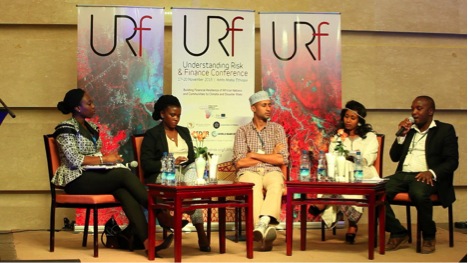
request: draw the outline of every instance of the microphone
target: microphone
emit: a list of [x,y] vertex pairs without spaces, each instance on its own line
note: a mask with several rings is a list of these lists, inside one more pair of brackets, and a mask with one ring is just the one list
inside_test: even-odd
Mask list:
[[[402,135],[401,134],[406,130],[406,128],[402,126],[396,133],[395,135],[398,137]],[[413,124],[414,122],[414,118],[412,117],[408,117],[408,121]]]
[[127,163],[126,162],[125,166],[130,169],[133,168],[139,167],[138,166],[138,162],[136,161],[132,161]]

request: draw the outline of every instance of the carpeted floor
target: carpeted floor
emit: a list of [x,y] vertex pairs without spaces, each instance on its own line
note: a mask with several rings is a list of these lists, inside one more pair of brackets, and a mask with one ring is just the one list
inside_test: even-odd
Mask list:
[[[212,232],[212,253],[200,252],[197,247],[197,240],[196,233],[184,233],[182,238],[183,250],[182,261],[189,262],[370,262],[367,258],[367,238],[366,225],[361,225],[355,245],[345,244],[343,240],[344,230],[340,229],[335,237],[331,232],[327,230],[327,238],[325,242],[320,241],[320,230],[316,229],[308,230],[307,251],[299,251],[299,232],[296,228],[294,232],[293,256],[286,256],[285,231],[279,231],[272,252],[264,252],[254,251],[254,260],[246,259],[245,248],[245,242],[235,243],[231,241],[226,241],[226,254],[219,254],[217,232]],[[89,239],[87,248],[81,247],[81,233],[66,231],[57,232],[55,252],[48,252],[48,231],[31,231],[29,232],[21,232],[0,236],[3,241],[1,248],[13,248],[13,252],[5,253],[6,249],[0,250],[0,261],[14,262],[18,260],[28,262],[138,262],[146,262],[147,259],[143,250],[133,252],[110,249],[100,247],[98,258],[92,257],[92,250],[91,239]],[[398,251],[388,252],[383,256],[375,252],[375,262],[461,262],[466,255],[467,247],[466,229],[455,229],[455,245],[452,249],[448,245],[448,232],[443,224],[439,224],[437,235],[437,251],[429,255],[420,254],[415,252],[415,244],[409,244]],[[173,262],[173,245],[171,248],[160,252],[162,259],[155,259],[159,262]],[[254,243],[255,248],[259,245]]]

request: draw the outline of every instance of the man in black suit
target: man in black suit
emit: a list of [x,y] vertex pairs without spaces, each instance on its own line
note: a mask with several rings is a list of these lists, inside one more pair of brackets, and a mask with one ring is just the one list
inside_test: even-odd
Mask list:
[[[440,201],[445,208],[456,200],[453,185],[453,175],[458,166],[458,143],[454,127],[450,124],[433,120],[435,105],[433,98],[426,96],[418,96],[413,100],[411,108],[414,125],[411,120],[406,119],[399,123],[399,129],[404,130],[396,139],[391,147],[390,154],[391,160],[398,163],[396,174],[392,175],[386,185],[387,200],[392,200],[398,192],[408,192],[418,211],[423,238],[423,246],[421,252],[427,254],[435,251],[435,241],[436,227],[433,218],[433,207],[430,198],[431,194],[438,193]],[[408,241],[408,235],[407,231],[396,218],[393,211],[387,201],[386,210],[386,231],[391,233],[386,247],[387,251],[395,250]]]

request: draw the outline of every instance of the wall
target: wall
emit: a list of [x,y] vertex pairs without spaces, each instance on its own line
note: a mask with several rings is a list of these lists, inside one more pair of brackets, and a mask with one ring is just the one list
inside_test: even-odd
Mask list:
[[[402,118],[409,116],[409,110],[412,99],[417,95],[426,94],[435,98],[437,106],[436,118],[454,124],[459,137],[460,166],[456,172],[457,201],[454,205],[456,221],[466,220],[466,82],[466,23],[467,11],[466,0],[390,0],[382,1],[360,0],[353,1],[333,0],[308,0],[294,1],[262,0],[214,1],[204,0],[190,1],[176,0],[172,1],[158,1],[156,5],[166,8],[165,49],[165,93],[171,93],[171,44],[172,40],[170,7],[207,7],[266,11],[340,12],[342,20],[342,71],[343,103],[351,99],[359,100],[369,108],[368,120],[378,132],[386,134],[385,151],[389,150],[397,125]],[[10,105],[17,116],[14,120],[8,117],[0,127],[1,162],[0,179],[2,183],[0,187],[0,230],[21,229],[48,229],[50,199],[48,193],[47,170],[42,135],[53,131],[56,124],[65,118],[54,108],[67,90],[76,86],[76,37],[77,4],[108,5],[130,5],[129,1],[101,1],[21,0],[11,1],[1,0],[0,19],[0,80],[0,98]],[[259,19],[257,14],[256,49],[256,86],[260,87]],[[60,209],[57,218],[57,228],[63,227],[62,216],[73,216],[73,210]],[[384,171],[387,175],[392,173],[396,166],[386,154],[384,161]],[[130,3],[135,6],[155,6],[155,1],[134,0]],[[447,222],[446,213],[434,212],[436,222]]]

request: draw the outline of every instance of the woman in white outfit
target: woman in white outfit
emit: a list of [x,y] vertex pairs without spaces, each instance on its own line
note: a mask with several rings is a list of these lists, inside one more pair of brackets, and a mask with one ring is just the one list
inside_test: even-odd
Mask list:
[[[350,152],[360,151],[363,163],[363,179],[379,178],[379,176],[374,164],[377,157],[378,149],[378,144],[377,137],[370,124],[366,123],[365,118],[367,114],[366,109],[362,104],[353,100],[346,103],[345,107],[341,112],[340,123],[338,129],[343,129],[347,136],[342,142],[344,149]],[[348,229],[345,238],[347,243],[353,244],[358,230],[357,223],[361,217],[363,212],[363,207],[342,205],[337,206],[313,205],[309,207],[309,212],[316,216],[322,214],[322,220],[329,226],[333,225],[336,221],[337,213],[341,211],[345,215],[348,220]],[[337,142],[330,142],[329,152],[334,152]],[[360,198],[360,196],[352,195],[344,195],[340,196],[334,196],[340,198]],[[350,155],[347,158],[348,161],[354,162],[354,156]]]

